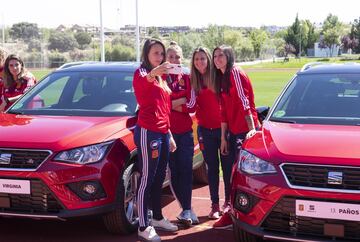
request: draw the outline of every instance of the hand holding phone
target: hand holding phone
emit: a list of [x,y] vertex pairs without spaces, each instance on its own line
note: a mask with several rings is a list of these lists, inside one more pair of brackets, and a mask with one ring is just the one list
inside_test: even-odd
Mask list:
[[168,64],[167,66],[168,70],[168,74],[181,74],[182,72],[182,68],[180,64]]

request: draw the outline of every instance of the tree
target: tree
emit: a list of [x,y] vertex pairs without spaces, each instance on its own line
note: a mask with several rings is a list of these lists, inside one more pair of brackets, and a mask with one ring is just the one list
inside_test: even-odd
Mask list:
[[301,43],[301,40],[300,40],[302,36],[300,30],[301,32],[300,22],[298,18],[298,16],[297,14],[294,23],[287,29],[287,33],[284,38],[286,43],[294,47],[295,49],[295,54],[298,55],[299,55]]
[[329,48],[330,54],[331,57],[335,48],[335,47],[340,45],[340,37],[343,35],[344,31],[344,25],[339,21],[337,16],[330,14],[329,14],[325,20],[323,25],[322,32],[321,31],[322,37],[318,47],[323,48]]
[[355,19],[351,27],[350,38],[353,43],[352,50],[356,53],[360,53],[360,43],[359,45],[360,39],[360,16],[359,19]]
[[224,26],[210,25],[209,25],[207,30],[202,36],[203,41],[206,47],[212,50],[216,47],[224,43],[224,32],[225,28]]
[[80,49],[85,49],[87,45],[89,45],[90,44],[92,39],[90,34],[89,34],[86,32],[77,32],[74,37],[75,37],[75,38],[77,42],[80,47]]
[[262,30],[258,29],[257,29],[250,31],[250,38],[252,45],[254,49],[254,51],[256,58],[258,58],[260,57],[260,53],[266,40],[268,39],[268,36],[266,32]]
[[10,30],[10,36],[14,39],[19,39],[28,40],[34,38],[39,38],[39,30],[37,24],[34,23],[22,22],[21,23],[13,24]]
[[49,44],[48,49],[51,50],[57,50],[61,52],[64,52],[72,50],[78,46],[76,40],[72,34],[65,32],[52,32],[49,38]]
[[305,24],[307,25],[308,29],[307,38],[307,42],[306,49],[310,49],[314,48],[314,44],[318,41],[319,37],[319,33],[315,30],[315,26],[309,21],[311,20],[305,20]]

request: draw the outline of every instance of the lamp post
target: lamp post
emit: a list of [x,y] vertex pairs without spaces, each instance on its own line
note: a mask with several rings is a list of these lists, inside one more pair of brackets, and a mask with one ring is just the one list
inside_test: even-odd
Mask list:
[[301,57],[301,50],[302,36],[302,25],[300,22],[300,35],[299,50],[299,60]]
[[100,35],[101,43],[101,62],[105,62],[105,55],[104,38],[104,32],[102,18],[102,0],[99,0],[100,4],[100,33],[101,37]]
[[139,64],[140,60],[140,40],[139,31],[140,33],[138,18],[138,0],[136,0],[136,60]]

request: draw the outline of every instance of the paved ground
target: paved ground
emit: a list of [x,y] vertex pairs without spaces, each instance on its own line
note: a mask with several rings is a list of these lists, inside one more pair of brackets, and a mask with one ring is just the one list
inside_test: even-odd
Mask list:
[[[93,218],[73,220],[64,222],[58,221],[52,221],[6,218],[0,218],[0,242],[65,242],[101,242],[131,242],[138,241],[136,234],[126,236],[110,235],[103,226],[101,219]],[[183,228],[175,233],[171,233],[159,232],[162,241],[187,242],[213,242],[224,241],[229,242],[234,241],[232,231],[226,230],[216,230],[212,228],[213,221],[206,219],[209,212],[211,203],[207,186],[200,186],[193,189],[193,206],[200,220],[200,224],[187,229]],[[180,210],[177,203],[172,196],[169,189],[165,189],[163,199],[164,203],[163,210],[164,215],[169,219],[175,222]],[[220,191],[223,191],[222,182]],[[219,197],[223,198],[223,194]]]

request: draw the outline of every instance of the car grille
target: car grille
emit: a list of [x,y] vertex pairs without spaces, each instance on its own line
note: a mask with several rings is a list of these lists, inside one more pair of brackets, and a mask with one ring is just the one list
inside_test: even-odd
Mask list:
[[31,194],[18,194],[0,193],[0,212],[14,212],[32,214],[55,214],[63,209],[62,205],[58,202],[47,186],[40,180],[34,179],[30,180],[31,186]]
[[[291,185],[296,186],[329,189],[356,190],[360,191],[360,168],[356,168],[336,166],[323,166],[301,165],[286,164],[281,166],[282,169],[287,179]],[[329,172],[338,172],[342,173],[342,178],[339,184],[329,184],[328,177]]]
[[0,151],[0,169],[35,169],[52,154],[50,151],[36,150],[7,149],[1,148]]
[[[360,222],[352,221],[328,219],[304,217],[297,217],[295,214],[295,201],[297,198],[293,197],[283,197],[276,205],[269,214],[263,222],[261,226],[263,230],[274,232],[286,234],[288,236],[313,236],[329,239],[330,237],[324,235],[324,224],[340,224],[344,226],[344,238],[341,238],[341,240],[351,240],[360,241]],[[345,203],[350,201],[343,201],[327,199],[316,199],[316,201],[339,202],[343,202]],[[351,201],[351,204],[360,204],[360,201]],[[302,198],[298,199],[305,200],[307,199]],[[310,199],[313,201],[315,199]]]

